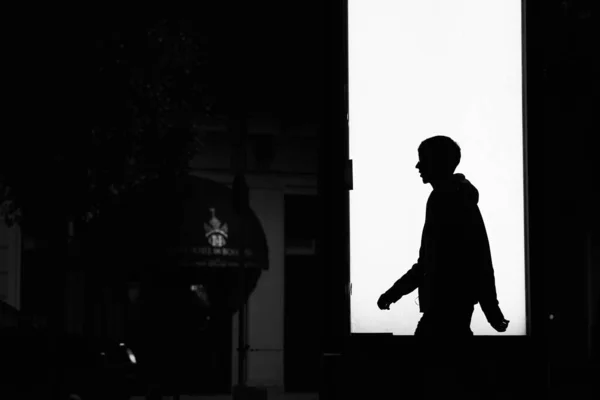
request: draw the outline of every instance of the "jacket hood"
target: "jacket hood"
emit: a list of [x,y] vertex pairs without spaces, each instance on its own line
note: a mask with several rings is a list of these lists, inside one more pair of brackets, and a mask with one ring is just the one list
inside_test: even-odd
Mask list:
[[479,193],[476,187],[466,178],[464,174],[458,173],[452,176],[448,184],[437,190],[444,192],[458,192],[460,195],[465,197],[467,201],[478,205],[479,197]]

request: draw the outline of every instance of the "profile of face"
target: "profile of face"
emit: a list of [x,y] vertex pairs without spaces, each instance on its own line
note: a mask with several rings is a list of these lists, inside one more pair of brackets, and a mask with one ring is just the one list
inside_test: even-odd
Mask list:
[[419,157],[419,161],[414,168],[418,169],[423,182],[423,183],[427,184],[437,180],[443,180],[452,173],[445,168],[445,167],[434,159],[434,157],[426,151],[419,151],[418,155]]

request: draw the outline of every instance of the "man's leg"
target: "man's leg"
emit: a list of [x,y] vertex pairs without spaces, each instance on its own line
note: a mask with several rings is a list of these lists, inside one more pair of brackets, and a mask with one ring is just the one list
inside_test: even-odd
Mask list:
[[424,314],[419,323],[415,332],[415,336],[419,337],[422,348],[422,354],[421,363],[423,375],[423,392],[424,398],[439,398],[456,397],[465,398],[467,388],[464,363],[469,357],[471,339],[473,335],[470,326],[473,309],[467,307],[463,310],[441,311]]
[[421,386],[421,394],[423,399],[428,399],[453,398],[455,393],[452,383],[451,371],[445,365],[444,358],[440,352],[440,343],[448,333],[441,331],[435,314],[429,313],[424,313],[418,323],[415,335],[418,339],[418,344],[420,348],[419,367],[422,373]]
[[429,319],[429,317],[425,315],[424,313],[418,323],[414,336],[421,337],[423,337],[430,336]]

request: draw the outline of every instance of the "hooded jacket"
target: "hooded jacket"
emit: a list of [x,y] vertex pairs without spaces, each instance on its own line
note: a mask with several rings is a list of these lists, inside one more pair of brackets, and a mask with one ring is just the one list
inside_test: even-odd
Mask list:
[[488,321],[498,315],[499,309],[496,291],[494,274],[488,238],[484,222],[478,206],[479,192],[462,174],[454,174],[450,180],[432,192],[427,202],[426,215],[418,261],[407,273],[398,280],[388,292],[394,302],[418,288],[420,312],[424,313],[433,310],[452,310],[465,306],[469,307],[479,303]]

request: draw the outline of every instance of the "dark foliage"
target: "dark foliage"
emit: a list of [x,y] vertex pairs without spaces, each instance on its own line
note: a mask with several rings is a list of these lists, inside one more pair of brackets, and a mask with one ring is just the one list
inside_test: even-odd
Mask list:
[[215,87],[207,85],[217,68],[209,62],[211,51],[210,38],[200,30],[201,25],[183,20],[130,20],[102,22],[92,25],[91,44],[91,131],[74,135],[57,133],[31,134],[22,132],[9,138],[0,150],[0,214],[10,226],[16,222],[32,232],[45,230],[41,226],[52,226],[59,221],[87,221],[121,202],[123,195],[146,182],[161,176],[186,173],[191,159],[201,150],[203,133],[201,126],[205,120],[211,118],[218,104]]

